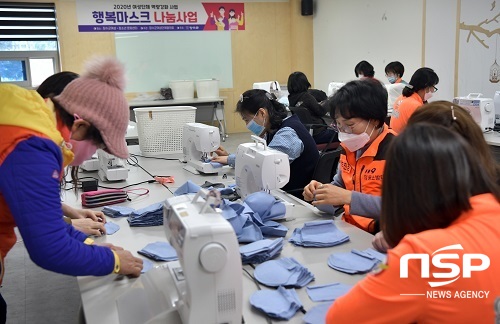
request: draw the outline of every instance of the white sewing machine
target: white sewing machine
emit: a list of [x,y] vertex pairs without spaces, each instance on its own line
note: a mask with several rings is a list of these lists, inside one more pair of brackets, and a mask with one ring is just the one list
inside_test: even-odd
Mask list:
[[478,124],[481,128],[483,132],[493,129],[495,122],[495,110],[494,106],[493,99],[489,98],[482,98],[482,94],[478,93],[471,93],[465,97],[457,97],[453,99],[453,103],[457,104],[469,111],[473,118]]
[[217,173],[222,169],[218,168],[215,168],[208,162],[210,158],[210,153],[216,150],[220,145],[219,128],[199,123],[188,123],[184,125],[183,132],[183,162],[186,162],[184,169],[195,174],[204,173],[208,174],[213,173]]
[[236,190],[238,194],[243,199],[250,194],[259,191],[263,190],[268,192],[273,189],[280,189],[288,183],[290,175],[290,167],[287,154],[267,147],[265,140],[257,136],[253,135],[251,137],[254,141],[254,143],[239,144],[236,155],[235,170]]
[[125,160],[121,159],[102,150],[98,148],[97,153],[99,164],[98,174],[100,179],[103,181],[117,181],[126,180],[128,176],[128,170],[126,166]]
[[169,262],[165,266],[152,269],[141,276],[127,292],[118,298],[117,305],[121,324],[144,323],[180,323],[189,324],[208,323],[219,324],[223,323],[240,324],[242,320],[242,267],[237,238],[231,225],[211,206],[216,202],[218,193],[201,189],[196,195],[190,194],[168,198],[164,205],[164,224],[167,238],[178,254],[179,261]]

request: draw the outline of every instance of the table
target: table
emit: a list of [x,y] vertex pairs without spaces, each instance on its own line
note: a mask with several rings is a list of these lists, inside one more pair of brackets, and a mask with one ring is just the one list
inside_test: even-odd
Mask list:
[[[210,119],[211,117],[211,122],[217,121],[219,126],[222,141],[225,141],[226,137],[228,136],[226,132],[227,132],[226,122],[224,114],[224,99],[220,97],[215,98],[204,98],[182,99],[160,100],[135,101],[133,100],[129,101],[129,105],[130,109],[136,108],[153,107],[180,106],[193,106],[197,107],[207,105],[211,106],[212,109]],[[135,116],[131,110],[131,120],[135,121]]]
[[[335,223],[339,228],[350,236],[351,241],[338,246],[327,248],[309,248],[297,247],[286,241],[280,257],[292,257],[305,266],[315,275],[316,279],[309,285],[316,285],[337,282],[348,284],[354,284],[365,276],[363,275],[350,275],[339,272],[328,267],[327,260],[330,254],[340,252],[347,252],[353,249],[365,249],[371,246],[372,235],[336,218]],[[116,299],[130,288],[138,279],[131,279],[114,275],[110,275],[103,277],[79,277],[78,282],[81,293],[83,307],[87,323],[119,323]],[[163,227],[140,227],[130,228],[125,218],[115,219],[107,219],[120,225],[120,230],[115,234],[98,238],[97,242],[108,242],[123,247],[138,256],[137,252],[148,243],[160,240],[165,241],[166,237]],[[156,160],[138,157],[140,165],[151,173],[167,173],[175,177],[176,181],[170,188],[180,187],[188,178],[197,183],[201,183],[207,179],[212,182],[235,182],[230,176],[223,180],[221,175],[200,176],[192,174],[182,169],[182,164],[177,161]],[[293,215],[282,223],[290,229],[286,238],[290,237],[294,228],[301,227],[304,222],[321,219],[329,218],[310,205],[282,192],[277,194],[294,203]],[[265,323],[267,319],[263,315],[252,309],[248,301],[251,294],[257,290],[255,283],[243,272],[243,315],[246,323]],[[151,189],[150,194],[122,204],[134,208],[141,208],[168,198],[173,195],[158,184],[146,184],[138,186]],[[117,187],[151,178],[143,169],[132,166],[127,181],[109,185]],[[319,303],[315,303],[310,300],[304,288],[296,290],[306,311]],[[64,202],[76,207],[80,207],[74,194],[68,192],[64,198]],[[288,323],[302,323],[303,314],[298,312]],[[252,274],[253,269],[249,266],[243,267]],[[137,148],[131,147],[132,152]]]

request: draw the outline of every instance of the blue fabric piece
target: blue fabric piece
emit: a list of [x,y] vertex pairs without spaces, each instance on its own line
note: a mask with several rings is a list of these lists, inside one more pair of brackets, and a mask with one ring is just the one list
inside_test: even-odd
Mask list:
[[249,220],[248,220],[245,225],[242,229],[241,233],[238,236],[237,234],[238,242],[243,243],[248,243],[260,240],[264,239],[263,238],[262,232],[258,226]]
[[106,231],[106,235],[111,235],[117,232],[120,228],[121,227],[117,224],[109,221],[104,224]]
[[293,317],[298,310],[302,307],[302,303],[300,301],[295,289],[286,289],[283,287],[278,287],[277,290],[258,290],[250,296],[250,304],[258,310],[264,313],[269,317],[282,320],[288,320]]
[[[114,265],[114,255],[109,248],[94,245],[90,246],[83,243],[86,236],[63,221],[60,196],[60,187],[59,176],[62,171],[62,155],[60,147],[48,139],[33,136],[18,143],[12,152],[7,155],[0,167],[0,191],[20,232],[31,259],[39,266],[51,271],[74,276],[95,275],[95,276],[106,275],[112,272]],[[8,228],[4,227],[2,231],[9,232]]]
[[130,214],[127,220],[131,227],[157,226],[163,225],[163,203],[155,203],[141,209],[136,210]]
[[281,286],[290,287],[295,287],[300,288],[305,286],[314,279],[314,275],[309,270],[303,266],[293,258],[283,258],[278,260],[271,260],[263,263],[256,267],[254,272],[254,276],[256,280],[265,285],[273,287]]
[[141,272],[141,273],[145,273],[149,271],[149,270],[153,268],[153,262],[149,261],[151,260],[146,259],[142,259],[143,261],[143,268]]
[[283,225],[273,221],[268,221],[264,223],[264,226],[260,227],[261,230],[263,235],[267,236],[280,237],[285,237],[288,231],[288,228]]
[[209,162],[212,166],[214,168],[222,168],[223,165],[221,163],[217,162],[211,162],[213,161]]
[[308,294],[310,299],[315,302],[319,302],[332,301],[346,294],[353,286],[340,283],[334,283],[330,284],[313,286],[306,287],[307,294]]
[[[242,203],[235,203],[224,200],[221,205],[222,213],[225,219],[228,220],[233,227],[240,243],[248,243],[261,240],[266,236],[273,236],[284,237],[289,229],[280,224],[273,222],[269,222],[269,218],[283,218],[285,214],[285,207],[281,202],[277,202],[274,197],[264,192],[259,192],[258,195],[253,194],[248,205],[246,200]],[[261,217],[260,213],[268,215],[264,221]],[[260,202],[258,199],[265,200],[265,203]]]
[[384,262],[386,259],[386,254],[382,253],[377,251],[372,248],[368,248],[367,250],[361,251],[354,249],[351,252],[370,259],[375,259],[381,262]]
[[197,193],[201,188],[200,186],[194,183],[190,180],[187,181],[187,182],[182,185],[176,190],[174,192],[174,196],[185,195],[183,194],[193,193]]
[[275,197],[265,192],[259,191],[249,195],[245,198],[244,203],[248,205],[254,212],[259,214],[261,220],[264,222],[268,220],[272,220],[281,219],[285,217],[286,212],[286,208],[284,204],[276,199]]
[[312,308],[307,312],[303,318],[304,323],[309,324],[324,324],[326,321],[326,315],[328,311],[332,304],[330,303],[325,303],[316,306]]
[[266,239],[261,240],[257,241],[251,243],[240,247],[240,252],[243,264],[256,263],[261,263],[265,261],[269,260],[273,258],[279,254],[283,248],[284,242],[283,238],[279,238],[274,240]]
[[289,241],[295,245],[307,247],[328,247],[338,245],[350,240],[349,236],[337,228],[332,220],[323,220],[321,221],[313,221],[304,223],[303,227],[295,229]]
[[142,250],[137,252],[142,255],[152,259],[156,261],[173,261],[178,260],[177,254],[174,248],[170,244],[166,242],[162,242],[158,241],[158,242],[151,243],[145,246]]
[[376,258],[368,258],[352,252],[346,253],[335,253],[331,255],[328,260],[328,265],[332,268],[339,271],[351,274],[366,273],[373,269],[379,262]]
[[103,207],[102,211],[105,215],[113,218],[120,217],[124,217],[129,216],[133,211],[134,213],[135,209],[128,207],[116,205],[114,206],[107,206]]

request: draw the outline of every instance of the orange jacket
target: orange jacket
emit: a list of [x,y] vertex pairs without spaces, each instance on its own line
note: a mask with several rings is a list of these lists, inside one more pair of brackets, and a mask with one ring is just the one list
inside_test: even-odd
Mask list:
[[[356,152],[350,152],[343,146],[344,149],[340,157],[339,163],[342,179],[346,189],[372,195],[381,196],[381,191],[385,161],[385,153],[388,146],[395,133],[384,124],[382,132],[370,145],[358,160],[356,160]],[[375,219],[350,214],[350,208],[348,204],[344,206],[345,212],[343,218],[345,221],[371,233],[375,232]]]
[[410,97],[405,97],[402,95],[397,98],[394,104],[392,115],[391,114],[390,126],[397,134],[401,133],[406,126],[408,120],[417,108],[424,104],[422,98],[417,93],[413,93]]
[[[379,274],[371,274],[356,284],[348,294],[336,300],[330,308],[326,319],[326,323],[497,323],[500,318],[500,310],[494,300],[500,300],[500,251],[500,204],[491,193],[471,197],[472,210],[464,213],[447,228],[430,230],[411,235],[406,235],[396,247],[388,252],[387,264]],[[443,273],[450,273],[450,268],[437,268],[433,262],[436,255],[454,253],[458,254],[458,259],[446,258],[440,262],[453,264],[461,270],[456,276],[457,280],[443,286],[432,288],[428,282],[441,282],[451,280],[444,278],[437,278],[432,274]],[[400,278],[400,261],[403,256],[412,253],[425,254],[429,256],[429,278],[422,278],[421,271],[422,262],[418,260],[408,260],[408,278]],[[464,254],[483,254],[489,257],[490,264],[487,269],[480,271],[472,271],[470,277],[467,277],[464,265]],[[460,243],[464,250],[455,249],[433,253],[442,248]],[[474,259],[471,264],[475,266],[481,265],[483,261]]]

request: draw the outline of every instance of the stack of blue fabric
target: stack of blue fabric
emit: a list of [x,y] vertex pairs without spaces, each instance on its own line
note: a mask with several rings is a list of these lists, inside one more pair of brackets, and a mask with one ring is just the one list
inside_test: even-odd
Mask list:
[[279,238],[274,240],[266,239],[257,241],[240,247],[240,252],[243,264],[260,263],[272,259],[280,253],[283,247],[284,243],[283,238]]
[[335,253],[330,256],[328,260],[328,265],[332,268],[336,270],[350,274],[354,274],[365,273],[370,271],[377,265],[385,260],[386,255],[375,250],[369,247],[367,250],[361,251],[354,249],[350,252],[346,253]]
[[163,203],[156,203],[141,209],[136,210],[130,214],[129,218],[127,219],[131,227],[157,226],[163,225]]
[[138,253],[156,261],[174,261],[179,259],[175,250],[169,243],[165,242],[158,241],[158,242],[151,243],[147,245],[142,249]]
[[221,206],[223,217],[230,222],[234,229],[240,243],[248,243],[262,240],[264,236],[285,237],[289,229],[273,220],[285,218],[286,212],[285,205],[281,202],[276,200],[275,197],[265,192],[257,192],[247,196],[243,203],[237,203],[224,200]]
[[250,298],[250,304],[257,309],[272,318],[280,320],[288,320],[293,317],[298,310],[302,308],[302,305],[296,292],[295,289],[286,289],[280,286],[277,290],[260,290],[255,292]]
[[201,188],[200,186],[194,183],[190,180],[187,181],[187,182],[182,185],[176,190],[173,192],[174,196],[185,195],[183,194],[193,193],[197,193]]
[[305,222],[302,228],[296,228],[293,233],[289,241],[295,245],[307,247],[329,247],[341,244],[345,242],[349,241],[349,236],[337,228],[332,220],[322,220],[320,221]]
[[126,217],[130,215],[131,213],[135,211],[135,209],[129,207],[121,206],[105,206],[102,210],[102,211],[105,215],[113,218],[122,217]]
[[266,286],[276,287],[280,286],[301,288],[305,286],[314,279],[314,275],[306,268],[293,258],[283,258],[278,260],[271,260],[263,263],[256,267],[254,273],[255,279]]
[[316,302],[320,302],[333,301],[342,296],[346,294],[352,287],[352,285],[348,285],[340,283],[330,283],[332,284],[319,285],[306,287],[307,294],[312,301]]

